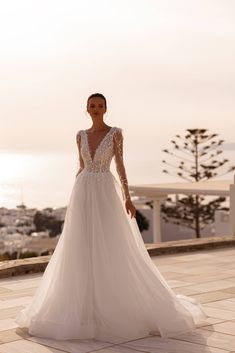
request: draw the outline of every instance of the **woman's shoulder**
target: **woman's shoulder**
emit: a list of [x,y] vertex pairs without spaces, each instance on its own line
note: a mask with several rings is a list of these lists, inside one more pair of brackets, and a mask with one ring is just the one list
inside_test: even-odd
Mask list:
[[80,130],[78,130],[76,134],[76,136],[80,135],[86,130],[82,129]]
[[123,128],[119,127],[114,126],[116,127],[114,127],[114,132],[113,137],[114,135],[114,140],[117,142],[121,142],[123,139]]
[[76,141],[78,142],[79,141],[84,130],[78,130],[76,133]]
[[123,128],[116,126],[114,126],[114,132],[120,133],[119,134],[123,132]]

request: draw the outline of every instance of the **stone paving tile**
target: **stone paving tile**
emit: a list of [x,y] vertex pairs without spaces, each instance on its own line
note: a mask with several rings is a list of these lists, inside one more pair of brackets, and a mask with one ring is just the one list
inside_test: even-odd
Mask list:
[[26,297],[12,298],[8,300],[7,298],[4,300],[0,300],[0,310],[20,305],[26,305],[32,301],[32,297],[30,296],[24,296]]
[[223,349],[228,351],[235,350],[235,340],[233,335],[230,335],[218,332],[208,331],[210,330],[203,328],[201,328],[196,331],[191,333],[184,334],[177,337],[177,339],[182,340],[193,343],[201,344],[202,346],[205,345],[211,347]]
[[[104,353],[129,353],[138,351],[142,352],[171,353],[210,353],[222,353],[235,351],[235,336],[234,332],[235,318],[235,264],[234,259],[235,249],[223,249],[223,251],[217,249],[214,251],[185,254],[178,254],[156,257],[154,262],[176,294],[177,293],[192,296],[201,302],[205,311],[209,316],[202,325],[193,332],[168,339],[164,339],[158,336],[143,338],[129,342],[113,344],[109,342],[95,342],[80,340],[73,340],[59,341],[31,336],[14,322],[15,316],[31,299],[37,288],[43,273],[25,275],[0,280],[0,353],[56,352],[81,353],[97,351]],[[233,338],[234,344],[230,344]]]
[[232,335],[234,336],[234,340],[235,340],[235,320],[230,320],[232,321],[227,321],[220,323],[219,323],[204,327],[204,329],[208,329],[207,330],[219,332],[227,334]]
[[[25,284],[30,284],[34,283],[34,286],[38,286],[39,281],[40,282],[42,274],[40,274],[40,277],[34,278],[29,278],[29,280],[24,276],[25,277],[18,280],[18,281],[14,279],[10,280],[4,280],[0,278],[0,287],[3,288],[11,290],[12,289],[7,287],[9,286],[13,287],[15,290],[14,285],[21,286],[23,289]],[[21,277],[20,275],[19,277]]]
[[34,287],[30,288],[14,291],[13,290],[6,294],[5,293],[0,294],[0,300],[2,301],[11,299],[15,298],[19,298],[29,296],[33,296],[37,288],[38,287]]
[[227,320],[219,318],[208,317],[208,318],[204,320],[204,324],[203,322],[199,327],[205,327],[210,326],[214,324],[219,323],[226,322]]
[[141,351],[152,353],[228,353],[228,350],[221,349],[216,347],[212,347],[206,346],[206,341],[202,334],[201,340],[199,344],[194,342],[189,342],[182,340],[171,338],[165,338],[165,339],[157,337],[147,338],[140,340],[130,342],[122,345],[123,346],[135,349]]
[[217,280],[226,279],[230,281],[233,277],[231,276],[234,276],[235,272],[233,269],[231,274],[231,270],[227,271],[228,272],[223,271],[223,273],[209,274],[209,276],[207,273],[199,275],[189,275],[191,276],[185,275],[183,277],[181,273],[180,280],[188,282],[199,283],[203,283]]
[[[141,352],[146,353],[146,351],[137,350],[126,347],[125,347],[118,345],[116,346],[114,346],[107,348],[99,350],[98,353],[134,353]],[[95,352],[94,350],[93,352]],[[162,353],[164,353],[163,351]]]
[[212,307],[219,308],[221,309],[235,312],[235,301],[231,301],[230,299],[230,301],[225,299],[226,300],[221,300],[215,301],[208,303],[207,303],[203,306],[208,307]]
[[226,260],[229,256],[233,257],[234,255],[234,250],[230,253],[228,248],[224,251],[226,252],[221,252],[219,257],[217,256],[218,252],[220,249],[206,251],[202,250],[199,250],[195,252],[189,252],[188,254],[184,253],[179,253],[163,255],[155,256],[152,257],[153,261],[159,263],[174,263],[181,262],[179,263],[188,262],[194,262],[198,263],[198,261],[202,262],[203,261],[208,261],[208,259],[214,258],[221,259],[224,257]]
[[203,308],[206,314],[210,316],[210,317],[223,319],[226,320],[234,320],[235,318],[235,312],[230,311],[217,308],[213,307],[206,306],[204,303]]
[[175,270],[175,266],[167,264],[163,265],[161,265],[155,264],[158,269],[159,269],[161,273],[168,272],[170,271],[171,272]]
[[12,329],[1,331],[0,332],[0,344],[10,342],[15,341],[20,339],[29,337],[29,334],[22,329],[18,327],[16,328],[18,329]]
[[1,320],[0,321],[4,320],[5,319],[12,318],[16,316],[18,312],[24,308],[23,304],[22,306],[17,306],[4,309],[1,309],[0,312],[0,316]]
[[[79,340],[55,340],[47,338],[45,338],[30,336],[31,337],[27,338],[29,341],[49,347],[71,353],[83,353],[96,351],[96,350],[100,352],[101,349],[113,346],[113,344],[108,342],[103,342],[96,340],[89,340],[85,339]],[[0,348],[1,350],[1,345]]]
[[233,284],[231,281],[225,280],[217,280],[219,281],[215,281],[199,284],[195,285],[195,284],[189,287],[189,288],[197,290],[203,292],[209,292],[217,290],[222,290],[230,288],[234,285]]
[[4,284],[4,286],[1,282],[1,287],[4,288],[12,290],[18,290],[22,289],[31,288],[37,286],[37,282],[35,285],[35,280],[33,281],[28,281],[30,282],[25,281],[21,281],[17,283],[14,283]]
[[[233,282],[233,286],[235,283],[235,276],[228,278],[228,280]],[[235,271],[234,270],[234,272],[235,272]]]
[[224,292],[231,293],[235,294],[235,286],[234,286],[230,288],[223,289]]
[[11,293],[12,293],[12,291],[8,289],[1,287],[0,288],[0,295],[3,295],[1,294],[5,295]]
[[[128,348],[126,347],[118,346],[115,346],[111,347],[99,350],[98,353],[129,353],[144,352],[144,353],[147,351],[142,351]],[[163,351],[162,353],[164,353]]]
[[24,339],[25,340],[21,339],[23,340],[20,340],[3,344],[0,347],[0,353],[34,353],[32,352],[39,353],[61,353],[66,351],[59,350],[41,345]]
[[[18,276],[14,277],[10,277],[1,279],[3,278],[0,278],[1,287],[2,286],[6,286],[4,285],[19,283],[21,281],[20,277],[21,277],[20,275],[18,280],[17,281]],[[25,279],[26,281],[26,276]]]
[[227,293],[223,291],[212,291],[214,292],[209,292],[197,294],[191,295],[197,300],[201,302],[199,303],[206,303],[214,301],[224,299],[232,299],[230,300],[234,299],[235,301],[234,294],[230,293]]
[[1,319],[0,322],[0,332],[3,331],[15,328],[18,328],[18,325],[15,323],[13,318],[8,318],[10,319]]
[[164,278],[168,280],[173,279],[179,279],[185,276],[184,274],[179,273],[172,271],[168,271],[164,272]]
[[42,272],[37,272],[39,273],[31,274],[27,274],[16,276],[9,277],[5,278],[0,278],[0,283],[4,285],[11,284],[13,284],[21,282],[23,283],[24,282],[40,281],[40,280],[42,276]]
[[192,268],[188,265],[185,265],[185,267],[177,268],[175,268],[175,271],[179,273],[181,273],[187,275],[205,275],[206,272],[208,275],[216,273],[214,272],[217,271],[221,271],[221,267],[217,266],[204,266],[200,264],[200,267],[198,266],[194,268]]
[[187,287],[178,287],[174,288],[174,292],[177,294],[192,295],[196,294],[200,294],[202,293],[201,291],[194,288],[189,287],[185,286]]
[[175,280],[171,279],[167,281],[169,282],[168,283],[172,289],[179,287],[183,287],[193,285],[193,283],[188,282],[180,280]]

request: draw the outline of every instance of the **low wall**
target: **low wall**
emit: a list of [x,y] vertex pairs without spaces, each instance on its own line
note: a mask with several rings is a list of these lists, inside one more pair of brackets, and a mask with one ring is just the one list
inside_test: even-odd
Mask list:
[[[214,249],[218,248],[231,247],[235,247],[235,236],[222,236],[220,237],[211,237],[195,239],[172,241],[165,242],[152,244],[145,244],[147,250],[150,256],[157,256],[166,254],[170,254],[184,252],[188,252]],[[0,278],[2,278],[26,274],[31,273],[44,272],[45,269],[52,255],[45,256],[40,256],[36,257],[5,261],[0,262]]]

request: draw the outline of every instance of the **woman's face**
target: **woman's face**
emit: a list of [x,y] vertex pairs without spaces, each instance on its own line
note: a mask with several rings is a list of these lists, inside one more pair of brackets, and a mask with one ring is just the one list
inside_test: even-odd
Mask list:
[[104,99],[103,99],[100,97],[93,97],[89,99],[88,104],[87,110],[90,115],[95,118],[96,117],[102,117],[105,112],[106,112],[105,103]]

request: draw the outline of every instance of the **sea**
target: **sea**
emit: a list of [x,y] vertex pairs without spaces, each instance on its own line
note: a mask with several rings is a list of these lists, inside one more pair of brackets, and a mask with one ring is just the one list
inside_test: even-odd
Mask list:
[[[23,203],[26,207],[42,209],[46,207],[52,207],[57,208],[67,206],[75,179],[76,173],[78,169],[78,158],[76,154],[64,153],[16,153],[2,152],[0,156],[0,207],[14,208]],[[142,153],[142,155],[128,154],[125,158],[125,166],[128,179],[129,185],[136,185],[164,183],[179,182],[183,182],[183,180],[172,175],[167,175],[162,171],[165,167],[161,160],[167,157],[162,153],[158,153],[150,155]],[[235,165],[235,151],[226,151],[224,158],[228,158],[231,164]],[[114,160],[113,158],[111,165],[111,171],[119,182],[119,180]],[[220,177],[220,179],[233,179],[233,172]]]

